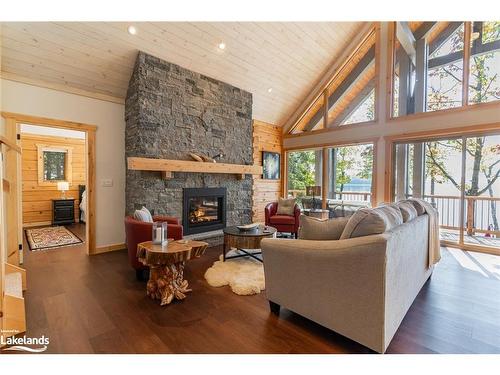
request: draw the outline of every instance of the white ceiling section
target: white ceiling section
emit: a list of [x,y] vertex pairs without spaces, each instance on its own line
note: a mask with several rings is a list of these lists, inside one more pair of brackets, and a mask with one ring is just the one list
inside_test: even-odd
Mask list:
[[81,131],[66,129],[43,126],[40,126],[28,124],[21,124],[21,133],[33,134],[34,135],[54,136],[70,138],[82,139],[86,139],[86,133]]
[[[253,94],[253,118],[279,125],[283,124],[312,88],[321,75],[348,46],[350,42],[365,25],[361,22],[339,22],[233,23],[207,22],[201,23],[173,22],[109,23],[103,22],[43,22],[39,23],[2,23],[2,75],[6,78],[114,101],[122,101],[126,94],[127,87],[138,49],[184,67],[241,88]],[[130,35],[126,30],[132,23],[137,29],[137,35]],[[217,47],[222,41],[226,46],[223,51]]]

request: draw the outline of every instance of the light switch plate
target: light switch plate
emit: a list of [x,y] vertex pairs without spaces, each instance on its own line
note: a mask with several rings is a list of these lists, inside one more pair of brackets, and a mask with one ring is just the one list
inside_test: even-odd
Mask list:
[[102,186],[105,187],[112,187],[113,185],[113,180],[111,179],[102,179],[101,182]]

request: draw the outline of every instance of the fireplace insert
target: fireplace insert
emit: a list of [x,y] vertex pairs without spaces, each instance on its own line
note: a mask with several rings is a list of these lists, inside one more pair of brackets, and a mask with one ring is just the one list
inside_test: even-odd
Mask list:
[[192,234],[206,232],[224,228],[226,225],[226,188],[183,188],[183,225],[185,234]]

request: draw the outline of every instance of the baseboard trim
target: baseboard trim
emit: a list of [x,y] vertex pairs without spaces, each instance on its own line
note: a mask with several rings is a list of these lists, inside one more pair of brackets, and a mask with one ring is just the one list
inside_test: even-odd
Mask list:
[[45,221],[43,222],[37,222],[27,223],[23,223],[23,228],[28,228],[42,226],[47,226],[52,225],[52,222],[50,221]]
[[121,243],[117,244],[113,244],[109,245],[101,246],[96,247],[94,252],[92,252],[92,255],[115,251],[126,249],[126,244],[124,243]]
[[[42,226],[52,226],[52,221],[42,221],[44,222],[39,222],[23,223],[23,228],[28,228]],[[75,220],[75,224],[81,223],[79,220]],[[81,222],[83,225],[85,222]]]

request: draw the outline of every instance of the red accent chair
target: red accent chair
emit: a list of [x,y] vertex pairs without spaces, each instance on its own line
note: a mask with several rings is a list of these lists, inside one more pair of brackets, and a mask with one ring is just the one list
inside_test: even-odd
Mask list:
[[266,226],[270,226],[276,228],[280,232],[290,232],[296,239],[298,235],[299,221],[299,217],[301,213],[299,206],[295,203],[294,210],[294,216],[284,215],[277,215],[278,202],[273,202],[266,205],[265,210],[265,222]]
[[[143,279],[144,271],[149,269],[148,267],[143,265],[137,258],[137,245],[142,242],[151,241],[152,237],[152,223],[139,221],[130,216],[126,216],[124,221],[125,225],[126,239],[126,243],[130,264],[136,271],[136,275],[139,280]],[[177,218],[165,216],[153,216],[153,220],[156,222],[167,222],[168,237],[178,241],[183,238],[183,227],[179,224],[179,220]]]

